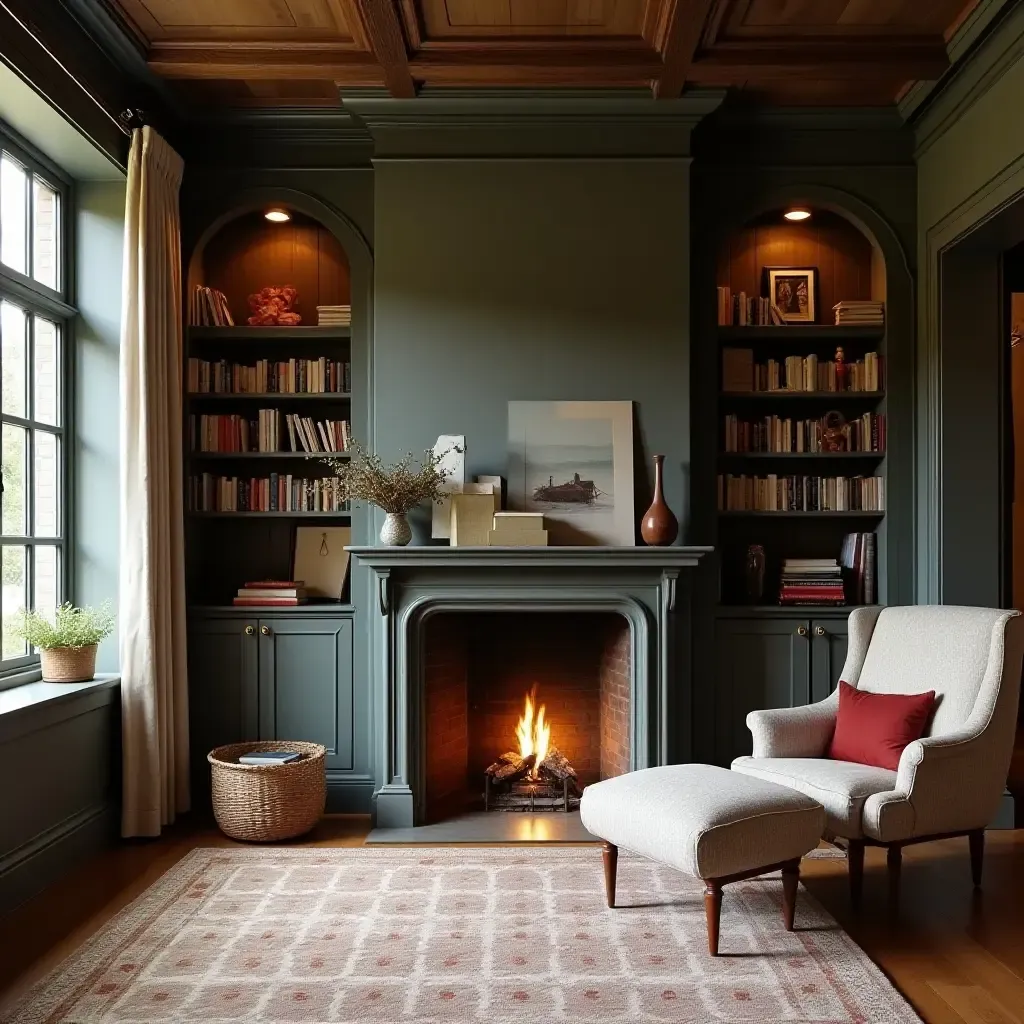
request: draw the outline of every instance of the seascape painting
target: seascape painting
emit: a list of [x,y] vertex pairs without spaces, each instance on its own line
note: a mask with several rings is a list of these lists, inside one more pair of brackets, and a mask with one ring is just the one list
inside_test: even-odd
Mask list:
[[518,511],[543,512],[552,544],[632,545],[634,541],[632,442],[632,402],[509,402],[509,506]]

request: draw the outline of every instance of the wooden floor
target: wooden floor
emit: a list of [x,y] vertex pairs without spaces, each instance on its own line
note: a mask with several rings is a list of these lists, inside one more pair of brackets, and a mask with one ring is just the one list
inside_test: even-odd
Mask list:
[[[897,913],[888,903],[883,851],[868,849],[864,909],[856,918],[849,913],[844,860],[805,861],[804,880],[808,887],[891,978],[928,1024],[1024,1024],[1024,830],[989,833],[984,889],[976,893],[971,887],[966,840],[951,840],[910,848],[905,852],[902,899]],[[0,921],[0,990],[21,989],[46,973],[193,847],[233,845],[210,825],[187,822],[174,827],[160,840],[126,842],[79,868],[33,900]],[[359,846],[370,827],[367,817],[328,817],[302,846]]]

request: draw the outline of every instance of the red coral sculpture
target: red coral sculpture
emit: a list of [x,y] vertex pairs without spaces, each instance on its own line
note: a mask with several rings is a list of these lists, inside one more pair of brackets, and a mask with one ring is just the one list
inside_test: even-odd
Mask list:
[[278,287],[268,286],[263,288],[257,293],[250,295],[248,299],[252,314],[248,319],[249,324],[255,326],[293,326],[301,323],[301,315],[291,309],[297,298],[297,290],[291,286]]

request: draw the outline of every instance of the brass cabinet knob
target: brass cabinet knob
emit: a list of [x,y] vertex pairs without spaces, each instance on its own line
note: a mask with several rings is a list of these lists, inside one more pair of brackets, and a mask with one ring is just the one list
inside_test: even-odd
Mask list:
[[806,626],[800,625],[796,631],[798,636],[805,637],[808,635],[808,630]]
[[245,635],[250,636],[255,635],[255,627],[251,625],[247,625],[244,630]]
[[818,625],[815,629],[815,633],[817,636],[822,637],[826,635],[826,630],[824,626]]
[[260,627],[260,631],[263,636],[267,636],[271,635],[271,630],[269,626],[264,625]]

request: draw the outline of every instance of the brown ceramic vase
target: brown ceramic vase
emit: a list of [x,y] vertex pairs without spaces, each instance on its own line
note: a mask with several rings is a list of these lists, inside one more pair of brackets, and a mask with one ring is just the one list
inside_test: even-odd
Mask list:
[[653,459],[655,468],[655,481],[653,501],[643,518],[641,526],[641,536],[646,544],[652,546],[663,546],[672,545],[678,534],[678,521],[665,501],[663,493],[663,455],[655,455]]

